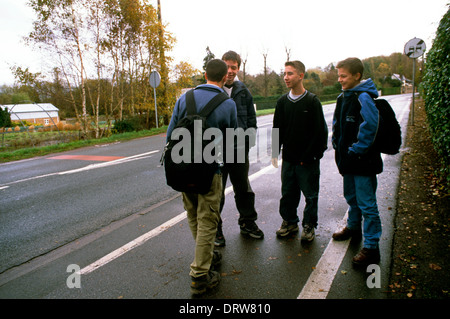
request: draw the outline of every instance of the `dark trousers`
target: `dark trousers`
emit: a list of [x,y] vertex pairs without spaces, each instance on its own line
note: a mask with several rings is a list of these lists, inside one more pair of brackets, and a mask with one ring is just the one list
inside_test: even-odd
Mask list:
[[301,165],[292,164],[283,160],[282,165],[281,177],[282,183],[282,197],[280,201],[280,214],[283,219],[284,220],[290,223],[299,223],[299,218],[297,214],[297,209],[300,202],[301,193],[303,193],[305,200],[305,206],[303,214],[302,226],[309,225],[313,227],[317,227],[318,215],[318,198],[319,188],[320,166],[319,160],[310,163]]
[[[244,163],[228,163],[224,165],[221,170],[222,171],[223,185],[223,192],[225,191],[228,176],[230,177],[230,181],[233,187],[235,196],[234,196],[237,209],[240,215],[239,220],[239,224],[241,225],[246,221],[255,221],[257,218],[257,213],[255,209],[255,195],[252,189],[248,178],[249,168],[249,162],[248,153],[247,151]],[[225,200],[225,196],[223,194],[220,207],[220,212],[222,212]],[[222,220],[219,221],[219,227],[222,223]]]

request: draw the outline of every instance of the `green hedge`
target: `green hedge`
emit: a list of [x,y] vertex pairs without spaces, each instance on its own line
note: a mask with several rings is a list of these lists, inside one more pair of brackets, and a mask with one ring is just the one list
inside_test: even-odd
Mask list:
[[447,181],[447,186],[450,185],[450,88],[450,38],[447,31],[450,30],[450,8],[440,22],[432,47],[427,54],[425,68],[425,75],[422,83],[424,91],[425,107],[430,128],[432,141],[435,149],[440,156],[441,167],[438,174]]

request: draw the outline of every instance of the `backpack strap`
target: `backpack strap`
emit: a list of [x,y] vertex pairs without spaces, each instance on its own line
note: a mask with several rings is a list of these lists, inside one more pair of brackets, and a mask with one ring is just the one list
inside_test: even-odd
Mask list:
[[194,115],[197,113],[196,106],[196,105],[193,92],[194,92],[194,89],[190,90],[186,93],[186,105],[187,115]]
[[224,92],[221,92],[212,98],[207,104],[199,113],[199,115],[204,117],[207,118],[212,112],[217,107],[223,102],[228,99],[229,99],[229,95]]
[[[210,115],[210,113],[223,102],[228,99],[229,99],[229,97],[225,92],[221,92],[212,98],[198,114],[199,115],[206,118]],[[196,105],[193,92],[194,92],[194,89],[190,90],[186,93],[186,103],[187,115],[193,115],[197,114]]]

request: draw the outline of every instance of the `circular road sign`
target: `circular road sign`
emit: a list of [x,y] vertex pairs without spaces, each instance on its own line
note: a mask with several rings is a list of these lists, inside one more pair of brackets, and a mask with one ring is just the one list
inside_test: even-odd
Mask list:
[[161,79],[161,78],[160,74],[156,71],[152,71],[150,75],[150,86],[154,88],[158,87],[160,83]]
[[419,57],[425,52],[426,48],[425,42],[421,39],[417,38],[413,38],[405,44],[404,51],[405,55],[406,55],[410,58],[417,58]]

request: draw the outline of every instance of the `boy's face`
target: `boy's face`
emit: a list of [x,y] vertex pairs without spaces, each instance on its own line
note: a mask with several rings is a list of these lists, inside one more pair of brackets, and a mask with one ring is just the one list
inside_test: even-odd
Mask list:
[[226,78],[226,83],[227,85],[231,85],[234,81],[235,78],[239,70],[238,63],[237,61],[227,60],[223,61],[227,64],[228,70]]
[[293,89],[291,88],[296,88],[301,82],[304,76],[304,74],[302,73],[298,74],[298,72],[293,66],[287,65],[289,66],[285,66],[284,76],[284,80],[287,87],[288,88]]
[[361,75],[360,73],[352,74],[345,68],[338,68],[338,81],[341,85],[343,90],[348,90],[353,88],[359,84],[360,82]]

